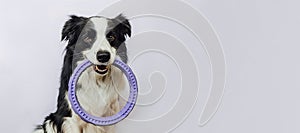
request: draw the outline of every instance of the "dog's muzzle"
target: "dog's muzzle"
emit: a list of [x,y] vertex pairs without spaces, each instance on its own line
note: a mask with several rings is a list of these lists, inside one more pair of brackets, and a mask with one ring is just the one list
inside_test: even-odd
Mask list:
[[110,59],[110,53],[106,51],[98,51],[96,57],[100,64],[101,65],[96,64],[98,65],[94,65],[94,70],[101,75],[106,75],[104,74],[108,73],[110,66],[109,64],[108,66],[108,62]]

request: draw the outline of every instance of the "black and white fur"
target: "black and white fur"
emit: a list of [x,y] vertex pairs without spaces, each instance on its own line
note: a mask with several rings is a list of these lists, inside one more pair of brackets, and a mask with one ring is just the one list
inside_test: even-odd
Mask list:
[[[34,132],[37,133],[114,133],[114,126],[96,126],[86,122],[79,118],[77,114],[73,112],[67,95],[68,93],[68,81],[75,67],[86,59],[92,62],[94,65],[83,72],[78,81],[77,86],[77,97],[82,107],[90,114],[103,117],[112,115],[120,110],[119,97],[117,92],[124,88],[125,80],[121,71],[117,68],[111,65],[116,58],[120,59],[126,63],[127,61],[127,49],[124,42],[125,42],[126,38],[131,36],[131,26],[127,19],[121,14],[113,19],[98,16],[88,17],[69,16],[71,17],[65,24],[62,31],[62,42],[64,39],[67,43],[61,76],[61,78],[58,99],[57,110],[45,118],[44,123],[36,128]],[[106,57],[102,58],[103,53]]]

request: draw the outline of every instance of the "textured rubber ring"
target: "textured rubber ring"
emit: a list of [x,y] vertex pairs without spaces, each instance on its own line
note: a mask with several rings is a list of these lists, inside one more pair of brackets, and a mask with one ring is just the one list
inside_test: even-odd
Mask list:
[[76,67],[71,77],[70,78],[68,86],[69,87],[68,96],[72,106],[72,108],[76,114],[78,114],[84,121],[100,126],[105,126],[115,124],[126,118],[133,109],[137,100],[138,91],[138,87],[136,78],[133,72],[130,67],[126,64],[119,60],[115,60],[113,64],[115,66],[121,70],[125,75],[126,76],[129,83],[130,89],[129,97],[127,102],[125,106],[117,113],[114,115],[106,117],[97,117],[89,114],[81,107],[76,95],[76,84],[78,80],[79,77],[84,70],[92,65],[91,61],[86,60],[81,64]]

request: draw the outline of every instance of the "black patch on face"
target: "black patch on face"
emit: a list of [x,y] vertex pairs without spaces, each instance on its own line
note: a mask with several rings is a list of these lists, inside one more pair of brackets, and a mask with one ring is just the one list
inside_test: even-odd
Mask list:
[[82,52],[86,50],[91,48],[92,47],[94,43],[97,38],[96,34],[97,34],[96,30],[94,30],[94,26],[92,22],[88,21],[85,25],[77,39],[77,41],[74,47],[73,62],[73,68],[75,68],[77,64],[76,63],[81,60],[84,60],[84,57]]
[[116,17],[112,19],[109,19],[108,23],[108,27],[106,33],[106,38],[109,43],[113,47],[117,50],[117,55],[119,55],[123,62],[127,63],[127,49],[125,45],[126,36],[130,37],[131,35],[131,26],[127,18],[126,18],[121,14]]
[[84,28],[81,32],[81,33],[78,39],[77,38],[77,42],[75,46],[75,53],[79,53],[87,49],[91,48],[96,39],[96,34],[97,34],[95,30],[91,27],[94,27],[88,22]]

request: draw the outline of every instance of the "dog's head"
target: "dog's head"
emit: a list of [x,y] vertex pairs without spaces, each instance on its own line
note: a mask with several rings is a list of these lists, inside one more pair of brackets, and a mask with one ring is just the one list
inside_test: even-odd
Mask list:
[[110,69],[110,67],[116,58],[120,58],[123,62],[127,62],[127,50],[124,42],[125,42],[127,36],[130,37],[131,35],[131,26],[128,20],[121,14],[114,18],[108,18],[97,16],[87,18],[85,17],[72,16],[65,24],[63,28],[62,35],[62,40],[68,41],[68,44],[66,48],[67,51],[66,56],[69,56],[73,58],[72,65],[74,67],[83,60],[87,59],[94,64],[93,68],[99,75],[103,76],[107,74]]

